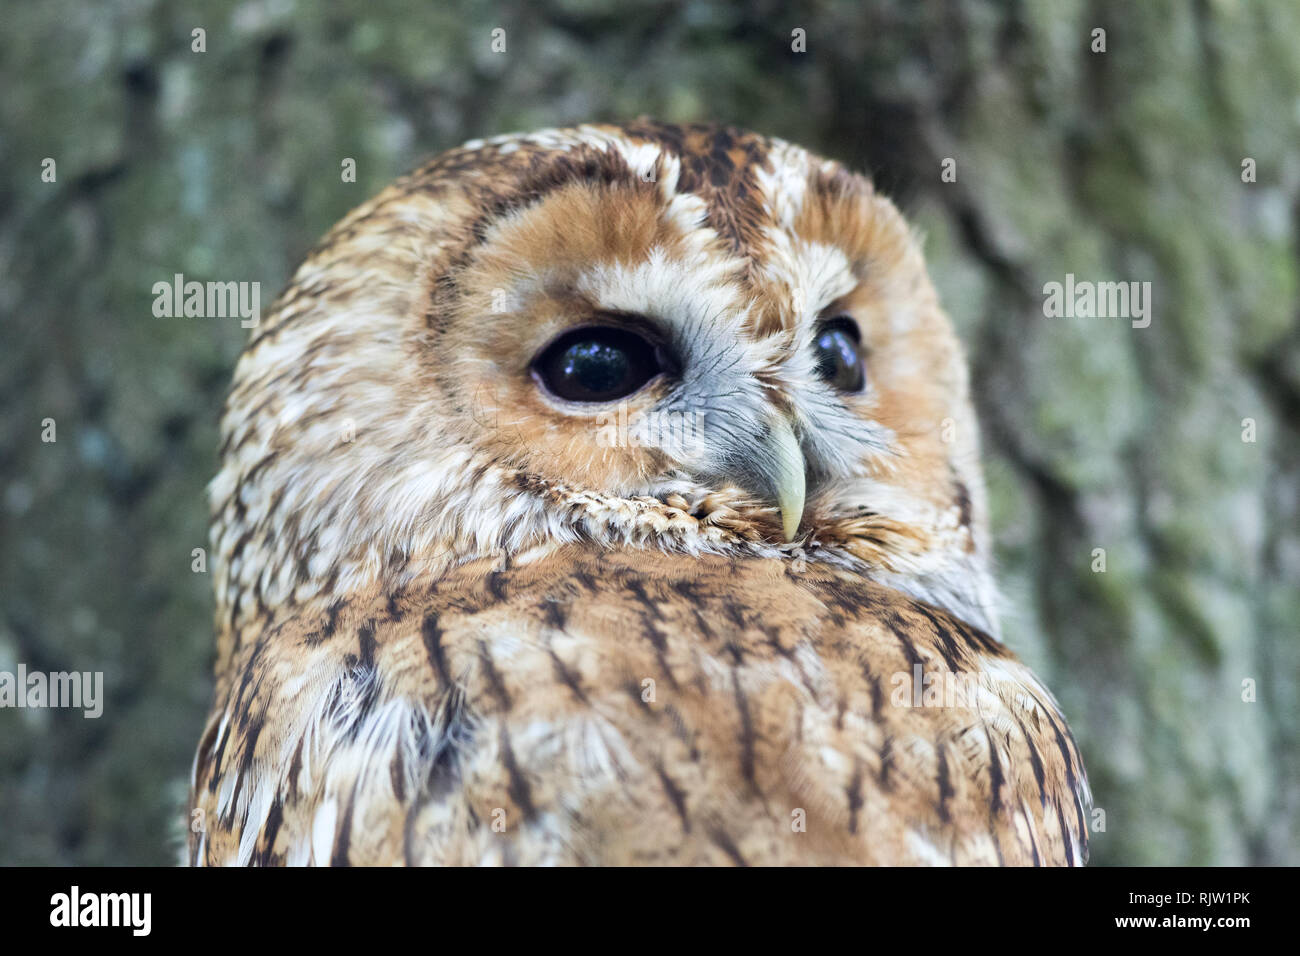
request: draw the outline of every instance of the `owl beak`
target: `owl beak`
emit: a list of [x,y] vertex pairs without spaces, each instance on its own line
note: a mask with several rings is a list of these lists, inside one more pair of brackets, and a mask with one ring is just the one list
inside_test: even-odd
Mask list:
[[801,522],[805,505],[806,492],[805,459],[799,442],[790,425],[783,417],[772,423],[768,447],[772,469],[768,476],[781,514],[784,535],[787,541],[793,540]]

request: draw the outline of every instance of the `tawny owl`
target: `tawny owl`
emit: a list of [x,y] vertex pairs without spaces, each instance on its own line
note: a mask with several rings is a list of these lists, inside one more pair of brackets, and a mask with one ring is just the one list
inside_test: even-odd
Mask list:
[[257,864],[1081,864],[1087,857],[1088,785],[1069,729],[1050,693],[999,641],[977,436],[963,355],[903,218],[866,180],[791,144],[733,129],[640,122],[507,136],[468,144],[432,161],[349,214],[309,256],[240,358],[222,427],[222,468],[211,488],[218,628],[215,703],[194,762],[189,858],[199,864]]

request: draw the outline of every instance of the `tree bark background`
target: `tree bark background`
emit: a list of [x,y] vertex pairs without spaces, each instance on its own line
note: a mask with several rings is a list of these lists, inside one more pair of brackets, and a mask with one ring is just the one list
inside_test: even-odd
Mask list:
[[[236,320],[154,318],[152,285],[182,272],[187,279],[261,282],[265,309],[306,250],[337,218],[422,158],[474,136],[595,119],[719,120],[790,139],[869,172],[924,232],[931,273],[971,353],[1005,602],[1005,638],[1057,693],[1082,746],[1105,829],[1093,834],[1094,863],[1300,863],[1300,305],[1300,8],[1293,2],[812,2],[793,9],[774,2],[382,2],[6,2],[0,25],[0,669],[103,671],[107,701],[99,720],[60,710],[0,710],[0,863],[165,863],[175,859],[185,827],[186,776],[211,689],[211,578],[191,570],[193,549],[207,546],[204,486],[216,469],[216,420],[245,331]],[[1071,274],[1082,280],[1151,282],[1153,322],[1045,317],[1043,286]],[[356,159],[357,183],[341,183],[340,162]],[[1106,30],[1106,52],[1091,51],[1093,29]],[[44,158],[56,160],[57,181],[41,181]],[[57,442],[40,440],[45,418],[55,419]],[[192,51],[193,29],[206,30],[206,53]],[[1256,161],[1257,182],[1242,182],[1244,159]],[[496,27],[505,28],[506,52],[491,51]],[[792,51],[793,30],[806,31],[806,52]],[[955,159],[956,183],[940,178],[947,158]]]

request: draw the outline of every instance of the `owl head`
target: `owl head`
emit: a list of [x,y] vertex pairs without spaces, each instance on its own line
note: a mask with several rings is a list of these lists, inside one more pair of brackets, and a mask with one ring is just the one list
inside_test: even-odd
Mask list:
[[570,542],[695,554],[704,552],[835,563],[909,592],[995,633],[977,435],[962,352],[926,273],[923,256],[900,214],[867,180],[791,144],[726,127],[638,124],[582,127],[471,142],[432,161],[347,215],[309,256],[241,356],[222,426],[222,469],[211,487],[219,623],[231,629],[266,607],[299,607],[369,586],[395,587],[476,559],[524,563]]

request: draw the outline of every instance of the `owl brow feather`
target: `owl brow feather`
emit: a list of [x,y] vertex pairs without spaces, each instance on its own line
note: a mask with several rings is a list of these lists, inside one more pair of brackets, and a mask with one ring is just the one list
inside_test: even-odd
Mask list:
[[619,151],[611,145],[601,149],[581,143],[571,151],[552,156],[548,155],[539,161],[535,155],[527,158],[528,164],[512,190],[497,192],[488,190],[486,210],[472,222],[469,231],[472,240],[461,253],[467,252],[484,243],[493,225],[509,215],[520,213],[536,205],[553,192],[568,185],[583,184],[610,186],[622,185],[644,193],[657,192],[656,182],[642,180]]

